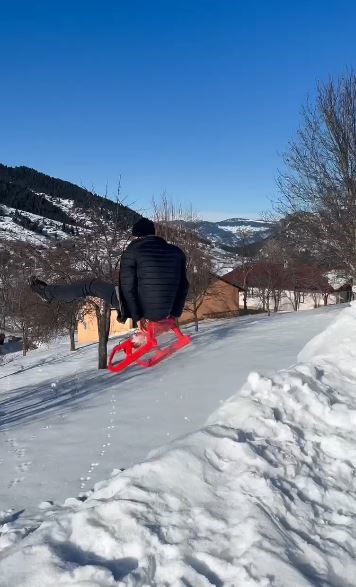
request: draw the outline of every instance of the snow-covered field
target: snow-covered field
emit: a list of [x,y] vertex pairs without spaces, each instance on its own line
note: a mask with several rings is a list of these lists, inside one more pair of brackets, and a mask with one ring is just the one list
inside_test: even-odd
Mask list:
[[[356,586],[356,437],[356,304],[307,312],[206,323],[194,340],[194,344],[150,372],[134,368],[120,376],[95,371],[95,345],[70,355],[64,346],[19,358],[1,368],[0,423],[1,436],[0,487],[2,515],[0,569],[0,587],[81,585],[103,587],[118,585],[267,587],[318,586]],[[66,496],[74,496],[61,506],[49,500],[63,501]],[[116,469],[109,481],[98,482]],[[86,491],[86,501],[77,498],[81,491]]]

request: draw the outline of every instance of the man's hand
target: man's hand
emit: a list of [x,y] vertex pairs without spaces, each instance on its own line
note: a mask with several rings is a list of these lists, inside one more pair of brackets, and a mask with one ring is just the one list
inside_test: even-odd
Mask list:
[[138,321],[137,320],[137,325],[139,330],[144,332],[147,331],[148,323],[149,321],[147,319],[143,318]]

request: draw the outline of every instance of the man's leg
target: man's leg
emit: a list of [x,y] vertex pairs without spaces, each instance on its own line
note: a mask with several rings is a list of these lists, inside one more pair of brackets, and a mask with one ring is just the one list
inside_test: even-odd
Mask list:
[[112,284],[96,279],[84,280],[63,285],[48,285],[44,282],[34,279],[31,284],[31,289],[46,301],[50,302],[54,301],[63,302],[72,302],[76,300],[90,296],[100,298],[115,308],[121,310],[121,305],[117,295],[117,288]]

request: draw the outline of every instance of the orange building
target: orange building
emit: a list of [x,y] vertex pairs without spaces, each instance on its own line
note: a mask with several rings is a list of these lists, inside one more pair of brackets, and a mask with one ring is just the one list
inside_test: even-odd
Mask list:
[[[214,276],[211,284],[204,297],[202,302],[197,310],[198,320],[203,320],[209,318],[218,318],[236,316],[239,312],[239,293],[243,289],[233,284],[229,283],[219,276]],[[193,313],[190,309],[190,305],[188,304],[184,311],[180,321],[183,323],[191,322],[194,318]]]
[[[84,315],[82,320],[78,323],[77,337],[80,344],[98,343],[98,329],[95,311],[90,307]],[[123,334],[130,331],[133,325],[131,319],[129,319],[123,324],[117,321],[117,314],[116,310],[111,310],[110,327],[109,336],[113,336]]]

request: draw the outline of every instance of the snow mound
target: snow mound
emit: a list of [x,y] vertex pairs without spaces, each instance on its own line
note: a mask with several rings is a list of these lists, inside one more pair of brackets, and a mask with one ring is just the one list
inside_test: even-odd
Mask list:
[[356,569],[355,553],[356,547],[356,393],[356,303],[344,310],[332,325],[310,342],[300,354],[298,365],[267,378],[252,372],[243,388],[211,416],[205,428],[151,454],[148,460],[99,484],[85,502],[72,498],[55,512],[48,503],[43,506],[44,520],[38,529],[13,546],[10,537],[15,528],[10,520],[7,525],[8,545],[0,562],[0,587],[19,585],[24,587],[61,586],[111,587],[115,585],[173,587],[241,586],[246,587],[351,587],[355,585]]

